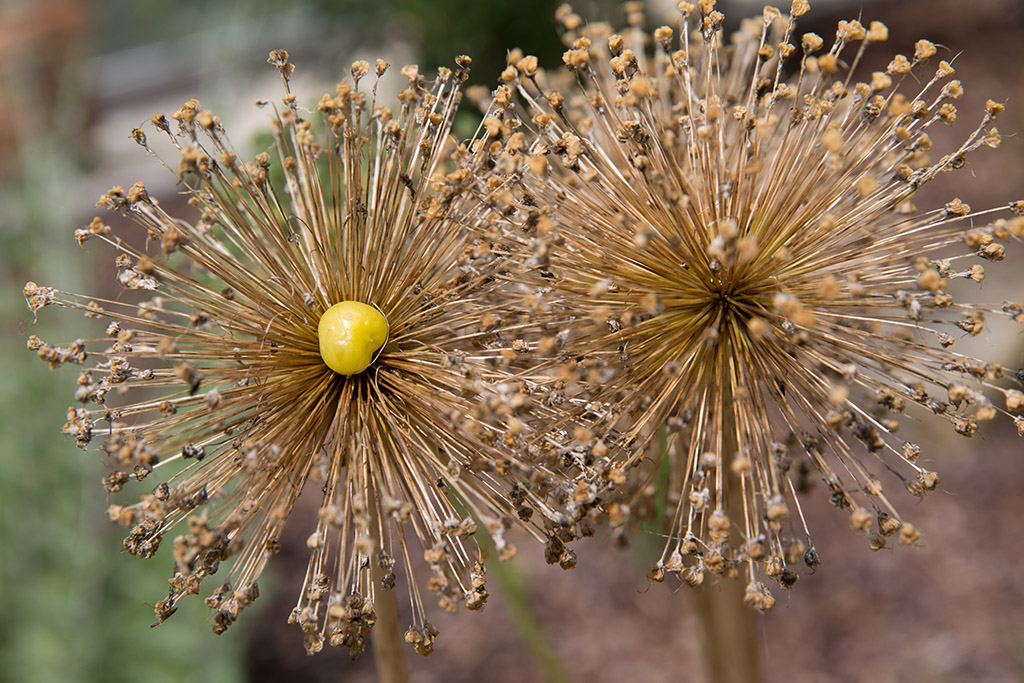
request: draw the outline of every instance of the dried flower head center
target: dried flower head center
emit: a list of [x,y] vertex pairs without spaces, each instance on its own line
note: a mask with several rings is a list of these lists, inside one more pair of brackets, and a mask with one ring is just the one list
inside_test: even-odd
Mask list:
[[705,292],[706,304],[716,309],[733,309],[738,306],[754,303],[759,293],[763,294],[763,287],[757,286],[767,284],[766,280],[751,280],[733,272],[717,273],[712,272],[703,286]]
[[389,328],[386,318],[379,310],[367,304],[355,301],[343,301],[332,306],[321,316],[318,327],[319,348],[321,356],[325,364],[338,374],[345,375],[352,375],[360,373],[372,363],[377,353],[387,340]]
[[[675,259],[682,267],[666,272],[664,266],[645,261],[643,267],[656,275],[657,280],[644,278],[660,305],[646,306],[651,314],[662,312],[677,316],[688,315],[690,321],[716,337],[723,326],[735,325],[745,329],[749,321],[771,318],[775,299],[788,283],[787,271],[779,265],[773,256],[758,248],[757,236],[751,230],[738,227],[737,221],[727,218],[725,228],[708,230],[711,234],[703,243],[677,244],[652,242],[653,249],[675,254]],[[704,229],[700,223],[689,225],[687,229],[694,233]],[[646,256],[639,251],[638,256],[643,260]]]
[[745,291],[738,291],[731,287],[711,292],[710,308],[712,312],[719,312],[728,319],[745,317],[742,312],[756,305],[756,301]]

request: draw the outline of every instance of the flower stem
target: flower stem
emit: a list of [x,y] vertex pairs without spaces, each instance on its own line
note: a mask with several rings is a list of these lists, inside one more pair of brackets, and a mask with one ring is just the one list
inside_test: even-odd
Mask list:
[[[377,672],[378,683],[407,683],[409,678],[405,652],[406,647],[399,623],[397,602],[394,590],[377,590],[375,602],[376,621],[371,636],[371,641]],[[379,586],[378,577],[374,575],[374,582]]]
[[711,683],[753,683],[759,680],[758,650],[753,610],[743,603],[745,588],[740,580],[721,580],[716,582],[706,582],[694,590],[698,614],[704,629],[704,652],[707,680]]
[[[377,673],[378,683],[407,683],[409,679],[408,667],[406,659],[406,646],[399,622],[399,613],[395,590],[384,589],[382,580],[384,573],[377,562],[371,561],[372,580],[375,588],[374,595],[374,607],[376,618],[370,637]],[[370,525],[370,533],[375,549],[375,553],[382,549],[378,519],[373,519]],[[370,506],[374,511],[376,506]]]
[[[695,590],[699,617],[704,629],[704,648],[707,680],[711,683],[754,683],[759,680],[759,653],[754,611],[744,603],[746,588],[742,579],[722,579],[710,582],[706,581]],[[723,381],[721,424],[723,471],[728,472],[730,463],[739,451],[732,388]],[[729,518],[733,520],[742,519],[744,514],[742,498],[735,494],[727,497],[726,505]],[[730,541],[734,543],[741,541],[735,538]]]

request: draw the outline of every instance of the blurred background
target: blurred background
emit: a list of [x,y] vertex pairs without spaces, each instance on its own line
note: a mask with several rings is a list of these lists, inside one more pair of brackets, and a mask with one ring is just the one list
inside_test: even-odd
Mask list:
[[[316,101],[356,59],[382,57],[397,65],[417,61],[428,71],[464,52],[474,57],[473,82],[491,86],[512,46],[539,56],[542,66],[559,66],[561,50],[550,0],[491,3],[451,0],[248,0],[155,2],[128,0],[2,0],[0,18],[0,429],[0,682],[149,681],[373,681],[372,656],[352,662],[338,651],[305,658],[298,630],[285,624],[306,561],[301,528],[260,584],[265,596],[225,636],[214,636],[206,607],[194,599],[158,629],[150,629],[153,602],[164,595],[171,562],[169,552],[145,562],[121,553],[122,530],[106,522],[101,463],[59,433],[74,390],[75,372],[51,373],[24,348],[28,334],[63,342],[80,333],[59,330],[68,319],[48,309],[35,324],[20,293],[26,279],[79,292],[111,286],[109,255],[77,246],[71,235],[93,217],[95,199],[110,187],[142,180],[157,197],[174,194],[173,176],[129,140],[129,131],[158,111],[172,112],[191,96],[218,112],[240,150],[254,145],[267,128],[255,99],[280,95],[280,77],[264,62],[270,49],[287,48],[298,68],[294,90]],[[941,490],[917,507],[901,498],[902,508],[924,532],[923,547],[872,554],[821,494],[807,503],[822,566],[813,578],[805,576],[771,614],[758,618],[766,681],[1020,681],[1024,679],[1024,444],[1005,419],[985,426],[981,439],[949,441],[945,430],[933,438],[934,467],[942,476]],[[700,632],[686,588],[648,584],[644,577],[656,554],[657,540],[640,537],[624,550],[598,539],[578,544],[579,568],[570,572],[544,565],[538,552],[521,552],[514,565],[492,568],[492,599],[482,614],[434,615],[441,633],[434,656],[412,659],[413,681],[701,681]],[[891,27],[890,47],[869,50],[867,69],[884,67],[895,50],[907,52],[918,37],[930,38],[955,65],[967,91],[954,136],[962,136],[980,117],[985,98],[1007,102],[1001,151],[972,154],[969,169],[937,180],[918,201],[919,206],[940,205],[955,195],[980,208],[1024,196],[1024,11],[1019,0],[885,0],[857,2],[814,0],[800,28],[831,37],[837,18],[881,19]],[[1019,368],[1024,341],[1019,328],[990,333],[1002,347],[985,355]],[[623,23],[621,6],[610,0],[590,0],[574,7],[585,16]],[[1022,297],[1024,279],[1002,275],[1003,290],[985,283],[992,301]],[[719,2],[731,20],[759,11],[759,1]],[[1018,243],[1001,268],[1019,273],[1024,251]],[[666,10],[652,1],[650,15]]]

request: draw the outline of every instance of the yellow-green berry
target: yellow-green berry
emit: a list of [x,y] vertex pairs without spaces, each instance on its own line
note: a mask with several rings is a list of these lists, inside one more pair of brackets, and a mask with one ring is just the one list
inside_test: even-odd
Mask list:
[[326,365],[336,372],[343,375],[353,375],[363,371],[372,363],[375,354],[384,344],[388,336],[388,323],[384,315],[374,307],[357,301],[343,301],[332,306],[321,316],[318,327],[320,354]]

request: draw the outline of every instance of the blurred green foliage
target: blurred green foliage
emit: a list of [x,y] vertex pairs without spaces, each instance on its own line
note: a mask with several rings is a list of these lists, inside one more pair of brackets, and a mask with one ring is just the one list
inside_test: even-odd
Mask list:
[[87,333],[87,321],[66,311],[44,310],[35,325],[19,291],[27,278],[78,290],[91,263],[71,239],[79,208],[48,200],[61,194],[61,183],[76,182],[65,157],[41,140],[29,149],[19,177],[5,189],[0,310],[4,333],[0,338],[0,429],[5,443],[0,453],[0,622],[0,679],[35,683],[85,681],[236,681],[244,633],[240,631],[218,638],[209,631],[207,609],[195,598],[159,630],[147,628],[155,619],[149,606],[162,596],[172,563],[170,543],[155,560],[144,562],[119,551],[123,531],[106,521],[101,462],[95,453],[76,450],[72,439],[60,435],[64,413],[73,396],[76,374],[71,367],[53,373],[24,348],[30,333],[61,344]]
[[[173,3],[126,0],[107,0],[97,6],[102,15],[98,28],[103,44],[119,49],[132,47],[201,28],[213,28],[233,15],[244,16],[260,21],[280,21],[282,13],[311,20],[320,32],[319,40],[338,45],[333,51],[342,64],[359,46],[378,46],[396,42],[413,45],[422,66],[428,70],[439,65],[451,65],[456,55],[467,54],[475,60],[470,82],[492,86],[505,65],[508,50],[519,46],[526,54],[536,54],[542,64],[552,68],[561,65],[562,46],[553,13],[563,0],[521,0],[515,3],[470,2],[459,0],[296,0],[284,6],[275,0],[230,0],[225,3],[214,3],[207,0],[183,0]],[[590,0],[576,5],[588,16],[606,15],[622,20],[620,3],[609,0]],[[123,31],[125,24],[133,27],[132,31]]]
[[509,49],[519,46],[525,53],[537,55],[543,65],[560,66],[563,48],[557,37],[554,13],[561,0],[523,0],[513,3],[466,2],[462,0],[384,0],[380,2],[364,2],[357,0],[317,0],[321,6],[334,8],[370,30],[369,36],[378,40],[387,40],[390,34],[402,35],[418,46],[425,67],[450,64],[456,54],[468,54],[474,61],[470,82],[493,85],[506,63],[506,55]]
[[102,462],[94,451],[82,452],[59,431],[67,408],[73,401],[77,372],[71,367],[52,372],[25,348],[30,334],[60,345],[97,332],[80,314],[54,308],[41,311],[35,322],[20,292],[27,279],[73,291],[96,290],[98,283],[90,283],[96,259],[76,245],[72,233],[92,216],[91,202],[78,199],[93,192],[84,179],[86,107],[79,106],[86,88],[86,75],[70,67],[63,69],[56,87],[46,93],[27,67],[2,73],[3,94],[16,93],[20,113],[47,112],[45,126],[15,118],[10,131],[17,143],[12,155],[4,160],[0,200],[0,374],[0,436],[0,616],[0,680],[31,683],[124,682],[240,681],[245,626],[218,638],[210,630],[209,611],[198,597],[185,602],[179,614],[158,629],[148,628],[155,620],[151,605],[164,596],[172,564],[172,543],[167,543],[155,560],[141,561],[120,551],[124,531],[107,521]]

